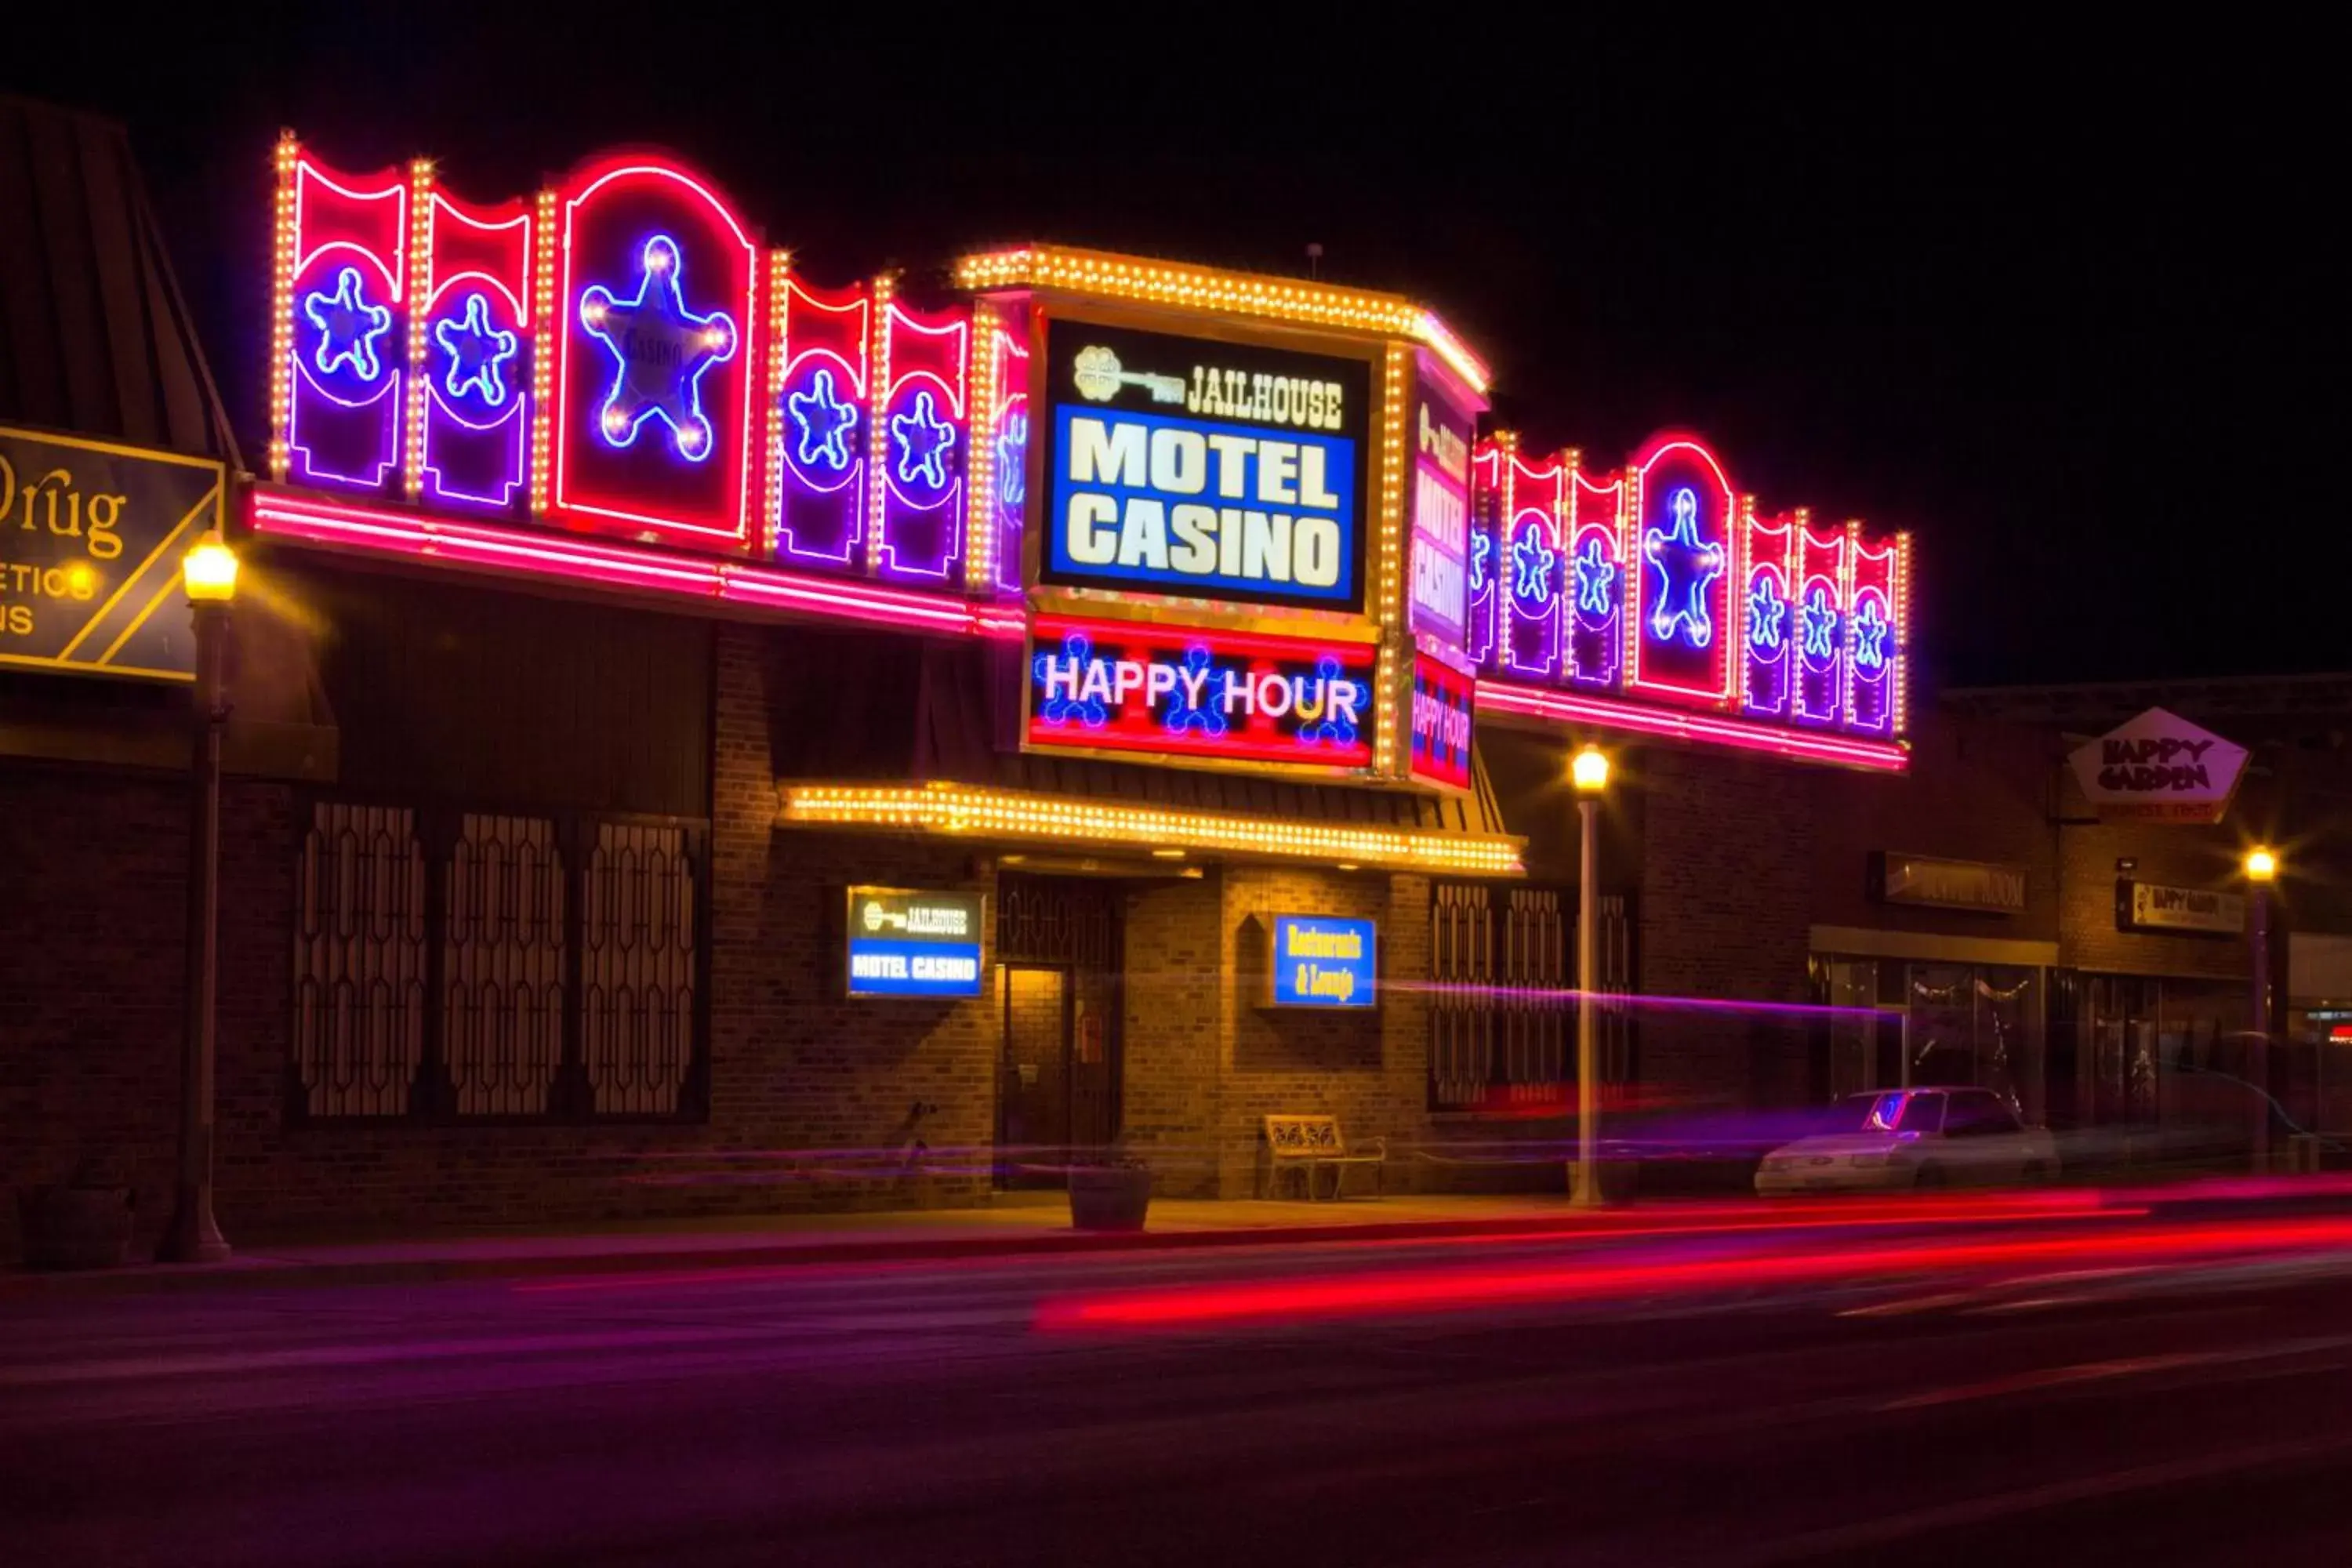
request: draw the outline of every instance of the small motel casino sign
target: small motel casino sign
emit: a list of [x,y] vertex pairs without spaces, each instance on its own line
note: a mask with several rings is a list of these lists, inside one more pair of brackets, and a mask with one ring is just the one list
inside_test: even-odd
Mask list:
[[1444,794],[1475,789],[1479,722],[1644,734],[1883,771],[1906,767],[1911,566],[1906,538],[1759,508],[1703,439],[1661,434],[1611,471],[1480,428],[1488,372],[1433,313],[1393,295],[1039,245],[964,257],[942,289],[805,272],[711,182],[675,159],[642,152],[593,156],[535,194],[460,194],[425,163],[360,174],[330,167],[289,135],[278,147],[268,481],[257,489],[251,526],[265,537],[752,615],[827,619],[1021,646],[1001,667],[1019,685],[1006,745]]

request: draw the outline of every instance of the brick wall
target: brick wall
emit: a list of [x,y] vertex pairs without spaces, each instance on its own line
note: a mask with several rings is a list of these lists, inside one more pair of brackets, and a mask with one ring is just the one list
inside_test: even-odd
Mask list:
[[1221,1117],[1224,1073],[1223,1045],[1232,979],[1224,955],[1222,878],[1213,868],[1199,879],[1143,885],[1131,892],[1125,906],[1122,1125],[1129,1147],[1152,1163],[1157,1191],[1171,1196],[1214,1196],[1221,1184],[1218,1142],[1212,1132]]
[[[1625,783],[1639,791],[1642,830],[1637,945],[1638,991],[1648,996],[1793,1003],[1806,998],[1813,775],[1807,770],[1745,755],[1651,750],[1631,758]],[[1804,1026],[1760,1011],[1675,1010],[1653,1006],[1639,1015],[1638,1075],[1643,1085],[1685,1102],[1793,1103],[1806,1096],[1808,1040]]]

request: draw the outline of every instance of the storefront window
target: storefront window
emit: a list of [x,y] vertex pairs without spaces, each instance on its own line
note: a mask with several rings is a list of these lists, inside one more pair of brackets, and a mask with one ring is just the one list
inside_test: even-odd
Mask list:
[[2012,1102],[2027,1121],[2040,1123],[2045,1112],[2042,973],[2035,968],[1826,956],[1816,959],[1817,982],[1833,1012],[1828,1028],[1829,1088],[1833,1095],[1926,1084],[1989,1088]]
[[2235,1060],[2227,1037],[2245,1028],[2248,1013],[2245,987],[2231,982],[2105,975],[2086,977],[2085,1009],[2090,1052],[2087,1103],[2093,1121],[2152,1123],[2168,1118],[2167,1086],[2189,1074],[2238,1074],[2243,1065]]

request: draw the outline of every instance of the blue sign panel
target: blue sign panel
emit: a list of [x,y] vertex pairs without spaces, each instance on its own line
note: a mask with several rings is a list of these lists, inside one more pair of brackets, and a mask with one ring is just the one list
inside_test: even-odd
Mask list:
[[1372,1007],[1376,997],[1376,923],[1370,920],[1286,915],[1274,918],[1272,938],[1272,1005],[1331,1009]]
[[913,892],[877,888],[849,889],[847,961],[847,992],[850,996],[953,999],[979,997],[983,992],[981,898],[969,894]]
[[1171,594],[1223,600],[1354,609],[1362,604],[1365,470],[1370,373],[1364,361],[1199,340],[1059,320],[1049,327],[1048,500],[1041,576],[1048,584]]

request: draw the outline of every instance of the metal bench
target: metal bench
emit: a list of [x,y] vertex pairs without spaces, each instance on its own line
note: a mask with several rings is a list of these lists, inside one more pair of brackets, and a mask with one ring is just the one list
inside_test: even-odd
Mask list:
[[1328,1168],[1333,1173],[1330,1198],[1336,1202],[1342,1194],[1346,1173],[1349,1167],[1368,1167],[1372,1171],[1376,1194],[1381,1191],[1381,1172],[1387,1154],[1384,1139],[1374,1138],[1352,1152],[1348,1146],[1337,1117],[1328,1115],[1271,1115],[1265,1116],[1265,1134],[1268,1151],[1267,1195],[1279,1195],[1282,1173],[1288,1169],[1299,1172],[1304,1197],[1313,1202],[1317,1195],[1317,1172]]

